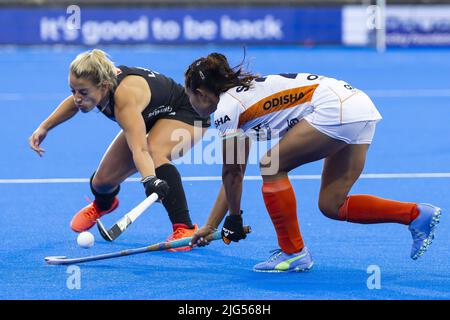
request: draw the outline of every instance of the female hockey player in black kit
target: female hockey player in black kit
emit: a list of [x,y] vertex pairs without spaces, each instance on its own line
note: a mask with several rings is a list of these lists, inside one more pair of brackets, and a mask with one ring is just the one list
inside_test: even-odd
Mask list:
[[[30,147],[41,156],[46,151],[40,147],[49,130],[73,117],[79,111],[86,113],[97,108],[108,118],[117,122],[122,129],[107,149],[97,169],[90,179],[90,188],[95,197],[93,202],[82,209],[72,218],[71,227],[75,232],[81,232],[89,229],[95,224],[97,219],[117,208],[118,204],[117,196],[122,182],[134,173],[139,172],[147,197],[154,192],[158,194],[169,215],[174,231],[167,240],[173,240],[193,235],[198,228],[191,220],[179,172],[171,163],[173,150],[177,145],[179,150],[189,150],[202,136],[194,133],[195,125],[200,126],[202,135],[210,124],[210,119],[200,117],[191,106],[182,86],[166,76],[147,69],[122,66],[116,67],[104,51],[94,49],[77,56],[70,66],[69,83],[72,94],[64,100],[46,120],[42,122],[29,139]],[[180,142],[171,140],[171,133],[178,128],[190,133],[190,139],[185,139],[180,149]],[[180,250],[189,250],[188,246]]]

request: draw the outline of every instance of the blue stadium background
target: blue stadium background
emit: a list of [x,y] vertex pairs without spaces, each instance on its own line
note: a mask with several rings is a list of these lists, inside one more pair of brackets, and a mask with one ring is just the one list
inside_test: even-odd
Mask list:
[[[0,91],[1,134],[4,138],[3,155],[0,159],[0,222],[3,227],[0,237],[0,299],[186,299],[201,300],[224,299],[248,300],[359,299],[450,299],[449,224],[447,213],[449,207],[450,151],[449,110],[450,80],[449,48],[445,46],[388,46],[386,53],[378,53],[369,42],[362,46],[344,46],[340,32],[335,39],[335,29],[329,31],[327,40],[313,33],[305,37],[293,27],[292,40],[236,41],[230,43],[216,39],[194,44],[184,40],[161,43],[112,43],[83,44],[81,37],[73,42],[62,40],[46,43],[34,29],[42,24],[42,20],[28,21],[33,32],[0,22],[0,64],[2,72]],[[409,259],[411,237],[406,226],[392,224],[360,225],[333,221],[322,216],[317,207],[321,162],[310,164],[291,172],[298,201],[299,221],[304,238],[313,255],[315,265],[311,272],[302,274],[259,274],[251,271],[253,265],[267,258],[270,250],[276,248],[276,236],[260,195],[257,165],[249,165],[243,197],[244,221],[254,229],[246,240],[229,246],[217,241],[207,247],[183,253],[156,252],[78,265],[81,288],[72,290],[69,283],[73,270],[65,266],[49,266],[43,261],[46,255],[64,255],[75,257],[117,251],[163,241],[172,230],[162,205],[154,205],[114,243],[104,242],[95,229],[96,245],[88,250],[79,248],[69,225],[72,215],[86,203],[84,196],[91,196],[87,181],[119,127],[96,112],[80,115],[50,132],[43,146],[47,151],[42,159],[30,150],[27,140],[30,134],[69,92],[67,81],[68,65],[77,53],[95,47],[105,49],[117,64],[147,67],[163,73],[182,83],[185,67],[197,57],[216,51],[224,53],[236,64],[243,59],[244,45],[249,70],[262,74],[285,72],[312,72],[342,79],[370,94],[383,116],[369,153],[363,176],[353,188],[352,193],[366,193],[410,202],[430,202],[443,208],[443,216],[433,244],[423,257],[416,261]],[[220,165],[179,164],[193,218],[199,225],[205,221],[220,185]],[[131,180],[122,186],[120,209],[103,219],[109,225],[142,200],[144,195],[141,185]],[[52,10],[41,7],[12,8],[0,7],[0,16],[30,10],[41,10],[50,17],[50,12],[59,10],[57,16],[65,15],[65,7]],[[381,288],[372,290],[370,284],[373,267],[381,272]],[[341,4],[332,3],[330,14],[334,14]],[[172,7],[158,8],[166,11],[169,16]],[[144,12],[152,12],[152,7],[145,7]],[[24,38],[34,42],[23,45]],[[274,19],[283,19],[274,12]]]

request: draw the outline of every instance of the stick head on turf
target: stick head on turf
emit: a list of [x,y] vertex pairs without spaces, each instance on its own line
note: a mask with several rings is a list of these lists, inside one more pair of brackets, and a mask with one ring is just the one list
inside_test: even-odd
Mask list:
[[110,236],[108,232],[100,220],[101,219],[98,219],[96,220],[98,229],[101,236],[107,241],[113,241],[113,240]]
[[60,264],[60,262],[68,258],[65,256],[49,256],[44,258],[46,263],[49,264],[53,265]]

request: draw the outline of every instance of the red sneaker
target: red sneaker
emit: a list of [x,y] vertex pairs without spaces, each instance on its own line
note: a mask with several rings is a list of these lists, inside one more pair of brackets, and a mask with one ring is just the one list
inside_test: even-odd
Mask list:
[[[194,228],[193,229],[189,229],[187,225],[183,224],[174,224],[173,227],[174,232],[165,240],[167,241],[171,241],[193,236],[194,234],[198,229],[198,228],[197,224],[194,224]],[[184,251],[188,251],[192,249],[190,246],[185,246],[187,247],[183,247],[170,249],[166,250],[172,252]]]
[[103,211],[98,208],[95,200],[91,203],[85,207],[80,210],[72,219],[70,225],[73,231],[77,232],[81,232],[86,231],[93,227],[96,223],[96,220],[102,216],[109,213],[115,209],[116,209],[119,203],[118,197],[115,197],[112,205],[110,209]]

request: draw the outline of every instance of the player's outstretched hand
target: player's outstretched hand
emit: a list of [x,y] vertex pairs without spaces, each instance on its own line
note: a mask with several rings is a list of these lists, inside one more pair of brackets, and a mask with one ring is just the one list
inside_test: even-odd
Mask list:
[[195,245],[201,247],[208,245],[209,243],[206,237],[216,231],[217,230],[210,225],[204,225],[194,234],[189,244],[192,248]]
[[39,127],[39,128],[35,130],[29,138],[29,144],[32,150],[33,149],[41,158],[44,152],[45,154],[45,150],[40,147],[40,145],[45,138],[48,132],[47,130],[41,127]]

